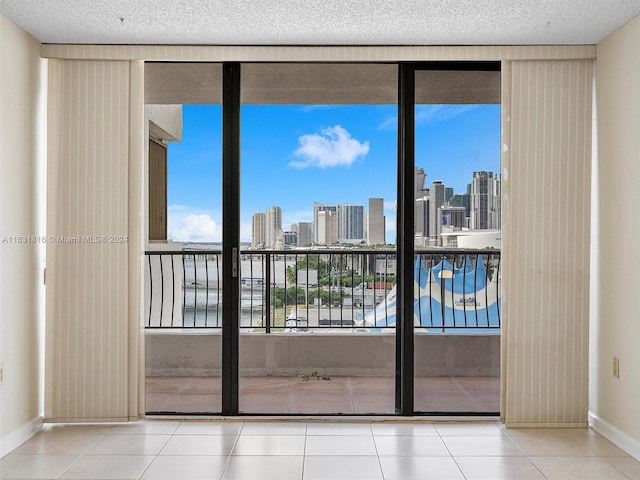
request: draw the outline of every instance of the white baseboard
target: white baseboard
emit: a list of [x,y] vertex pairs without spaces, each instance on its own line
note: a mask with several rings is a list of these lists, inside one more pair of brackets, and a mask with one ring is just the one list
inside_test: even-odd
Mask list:
[[640,440],[634,438],[592,412],[589,412],[589,425],[597,432],[612,442],[627,453],[640,461]]
[[43,423],[42,417],[38,416],[30,421],[4,436],[0,440],[0,458],[1,458],[28,440],[39,431]]

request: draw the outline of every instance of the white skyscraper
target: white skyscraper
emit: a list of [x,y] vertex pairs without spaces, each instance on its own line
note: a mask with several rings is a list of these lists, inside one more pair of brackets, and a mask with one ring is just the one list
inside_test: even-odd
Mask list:
[[385,243],[385,229],[384,202],[383,198],[369,198],[368,204],[367,225],[367,245],[377,245]]
[[[313,218],[314,228],[314,242],[319,244],[324,242],[320,242],[319,237],[319,216],[320,212],[326,211],[333,212],[336,219],[337,220],[338,205],[334,204],[321,204],[315,201],[313,204],[314,220]],[[337,239],[337,227],[336,229],[336,241]]]
[[259,212],[252,215],[252,240],[251,245],[255,248],[264,246],[265,242],[265,213]]
[[337,243],[337,213],[330,210],[323,210],[318,212],[317,232],[317,243],[323,245],[331,245]]
[[500,179],[492,172],[479,171],[481,172],[473,172],[473,176],[470,195],[470,228],[475,230],[488,229],[499,229],[501,212],[500,207]]
[[282,232],[282,209],[277,206],[273,206],[268,208],[265,215],[265,244],[268,248],[272,248],[274,246]]

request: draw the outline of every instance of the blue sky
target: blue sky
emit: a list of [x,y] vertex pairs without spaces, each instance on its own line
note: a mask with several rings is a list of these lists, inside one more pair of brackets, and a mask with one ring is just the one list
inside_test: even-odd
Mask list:
[[[396,164],[397,150],[397,107],[393,105],[306,106],[302,105],[244,105],[241,114],[241,241],[250,241],[252,214],[278,204],[283,210],[283,227],[287,230],[294,221],[312,221],[312,203],[350,203],[367,206],[369,197],[384,197],[388,243],[395,239]],[[222,193],[221,172],[221,107],[217,105],[184,105],[183,110],[183,141],[169,144],[168,176],[169,238],[180,241],[220,241]],[[464,192],[474,170],[499,171],[500,145],[500,105],[421,105],[416,107],[416,166],[424,168],[427,175],[427,186],[440,179],[457,192]]]

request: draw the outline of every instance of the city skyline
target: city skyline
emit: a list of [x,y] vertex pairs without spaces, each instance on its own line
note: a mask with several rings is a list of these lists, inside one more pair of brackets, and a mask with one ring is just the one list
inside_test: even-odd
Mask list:
[[[313,203],[368,205],[368,198],[383,198],[387,243],[395,241],[396,167],[397,148],[396,105],[249,105],[242,108],[241,179],[241,241],[250,242],[252,238],[252,214],[275,205],[282,207],[282,224],[289,229],[294,223],[313,222]],[[221,164],[221,109],[215,105],[184,105],[183,142],[169,143],[168,166],[168,237],[175,241],[220,242],[222,225]],[[458,193],[464,191],[473,171],[484,170],[499,172],[500,105],[425,105],[416,107],[416,164],[424,167],[428,174],[427,183],[440,179]]]
[[[415,167],[414,176],[415,197],[414,241],[417,246],[444,246],[440,235],[483,230],[501,230],[501,174],[488,171],[474,171],[464,193],[456,193],[442,181],[434,180],[430,186],[426,185],[427,174],[422,167]],[[271,206],[264,212],[253,212],[251,247],[256,248],[271,248],[280,249],[292,246],[351,244],[379,245],[396,243],[390,239],[386,240],[384,232],[385,218],[382,198],[369,198],[367,211],[364,205],[313,203],[313,222],[294,222],[287,228],[282,222],[283,211],[278,205]],[[451,247],[451,239],[446,242]]]

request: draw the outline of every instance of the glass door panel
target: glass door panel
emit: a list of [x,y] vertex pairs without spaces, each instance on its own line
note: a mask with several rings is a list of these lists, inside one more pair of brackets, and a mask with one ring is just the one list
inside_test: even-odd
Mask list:
[[467,65],[441,68],[419,67],[415,74],[415,163],[414,352],[414,410],[420,413],[484,414],[500,412],[500,201],[500,65]]
[[221,64],[147,63],[145,67],[145,97],[149,137],[148,191],[147,210],[149,236],[145,254],[145,306],[144,315],[145,335],[146,413],[221,413],[221,330],[222,326],[221,239],[222,228],[221,161],[222,128],[221,123]]
[[397,67],[390,65],[296,64],[242,64],[241,233],[243,244],[241,259],[241,312],[239,405],[241,413],[306,414],[389,414],[394,412],[395,320],[392,305],[395,281],[395,213],[397,137]]

